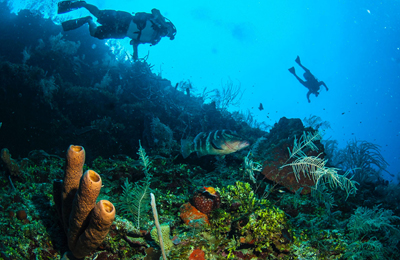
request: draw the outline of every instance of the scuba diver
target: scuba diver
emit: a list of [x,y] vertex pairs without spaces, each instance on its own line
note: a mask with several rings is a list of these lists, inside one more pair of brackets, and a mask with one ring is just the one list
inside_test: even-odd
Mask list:
[[290,73],[291,73],[296,77],[299,82],[309,90],[307,94],[307,99],[310,104],[310,94],[314,94],[318,98],[320,87],[322,84],[326,89],[328,92],[328,89],[326,85],[323,81],[318,81],[312,73],[305,67],[301,64],[299,56],[297,56],[296,60],[295,58],[296,63],[306,71],[303,75],[306,81],[303,80],[296,75],[294,66],[288,69]]
[[161,15],[160,11],[152,8],[151,13],[138,12],[133,15],[127,12],[111,10],[100,10],[94,5],[88,4],[84,1],[62,1],[58,3],[58,14],[66,13],[83,7],[88,10],[91,14],[97,18],[97,22],[101,24],[101,26],[97,26],[91,16],[84,17],[66,21],[62,23],[63,30],[67,31],[76,29],[87,23],[89,24],[90,35],[99,39],[110,39],[108,38],[122,39],[128,37],[132,39],[130,43],[133,47],[133,57],[134,61],[138,61],[138,45],[147,43],[154,45],[158,43],[162,37],[169,37],[171,41],[174,39],[177,31],[175,27],[171,21]]

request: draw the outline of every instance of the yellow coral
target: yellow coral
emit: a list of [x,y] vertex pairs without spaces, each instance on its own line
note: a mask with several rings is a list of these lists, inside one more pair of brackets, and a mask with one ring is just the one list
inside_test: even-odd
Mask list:
[[[170,238],[170,226],[167,224],[163,224],[161,225],[160,226],[162,235],[162,239],[164,244],[165,250],[168,251],[173,247],[173,243],[171,239]],[[154,226],[150,233],[154,241],[159,245],[159,240],[157,230]]]

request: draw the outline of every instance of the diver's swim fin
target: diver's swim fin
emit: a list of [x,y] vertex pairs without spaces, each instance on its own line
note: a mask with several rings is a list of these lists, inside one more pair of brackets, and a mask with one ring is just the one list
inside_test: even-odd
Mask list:
[[295,74],[295,69],[296,68],[292,67],[288,69],[290,73]]
[[301,62],[299,56],[297,56],[297,59],[296,57],[295,62],[299,64],[300,66]]
[[74,1],[76,2],[70,1],[62,1],[58,3],[58,14],[61,14],[69,12],[77,9],[82,7],[87,4],[86,3],[85,1]]
[[86,23],[87,23],[93,18],[90,16],[88,16],[86,17],[81,18],[65,21],[66,22],[62,22],[63,31],[68,31],[76,29],[80,27]]

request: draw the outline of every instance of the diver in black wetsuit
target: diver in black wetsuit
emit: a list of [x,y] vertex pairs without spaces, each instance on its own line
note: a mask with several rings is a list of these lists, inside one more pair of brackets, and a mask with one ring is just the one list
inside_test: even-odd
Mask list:
[[83,7],[87,9],[91,14],[97,18],[97,22],[101,24],[101,26],[97,26],[93,21],[91,16],[89,16],[63,22],[62,25],[64,31],[76,29],[87,23],[88,23],[91,36],[101,39],[107,39],[112,38],[121,39],[127,37],[132,39],[130,43],[134,47],[133,59],[138,61],[138,45],[140,44],[149,43],[153,45],[157,44],[161,39],[163,37],[169,37],[172,41],[175,37],[176,33],[176,29],[172,22],[161,15],[160,11],[156,9],[152,9],[151,13],[138,12],[133,15],[127,12],[111,10],[100,10],[94,5],[88,4],[84,1],[62,1],[58,3],[58,14],[66,13]]
[[305,67],[301,64],[299,56],[297,56],[296,60],[295,58],[296,63],[306,71],[303,75],[306,81],[303,80],[296,75],[294,67],[289,68],[290,73],[292,73],[302,85],[309,89],[308,93],[307,94],[307,99],[310,104],[310,94],[314,94],[318,98],[320,87],[322,84],[326,89],[328,92],[328,89],[326,85],[323,81],[318,81],[312,73]]

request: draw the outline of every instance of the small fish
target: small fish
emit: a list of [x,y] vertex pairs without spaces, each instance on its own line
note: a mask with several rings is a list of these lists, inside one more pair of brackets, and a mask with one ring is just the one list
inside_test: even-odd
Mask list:
[[258,108],[260,111],[264,110],[262,103],[261,102]]
[[203,192],[206,192],[213,196],[216,196],[216,190],[212,187],[204,187],[206,186],[202,187],[206,190]]
[[246,147],[250,145],[249,142],[244,140],[234,132],[229,130],[217,130],[209,133],[201,132],[195,137],[193,141],[186,139],[181,139],[181,152],[183,157],[187,158],[191,153],[196,152],[199,157],[207,155],[217,155],[223,158],[228,154],[233,153]]

